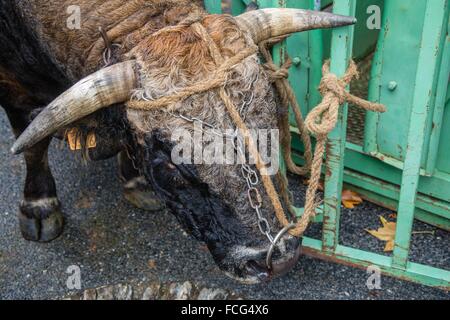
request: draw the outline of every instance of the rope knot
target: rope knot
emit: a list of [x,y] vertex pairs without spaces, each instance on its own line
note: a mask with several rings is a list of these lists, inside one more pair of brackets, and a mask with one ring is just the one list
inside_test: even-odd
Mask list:
[[263,65],[268,75],[271,82],[275,82],[278,80],[288,79],[289,75],[289,69],[292,65],[292,61],[288,58],[284,64],[280,67],[276,65],[271,61],[267,62]]
[[386,109],[384,105],[373,103],[357,97],[349,93],[346,88],[354,78],[359,76],[355,62],[351,59],[348,69],[342,78],[339,78],[334,74],[330,72],[330,61],[326,61],[322,68],[323,76],[319,86],[319,90],[323,97],[322,102],[312,110],[306,118],[305,125],[312,134],[324,136],[328,135],[334,128],[336,124],[339,112],[339,106],[347,102],[366,110],[380,112],[385,112]]
[[346,90],[346,88],[354,78],[358,78],[359,76],[356,65],[352,59],[345,74],[342,78],[339,78],[334,74],[330,72],[330,62],[328,59],[325,63],[322,69],[323,73],[323,76],[320,83],[319,88],[320,93],[324,96],[330,93],[334,94],[335,97],[338,98],[339,104],[345,103],[348,99],[350,94]]
[[319,92],[320,92],[322,96],[332,93],[335,97],[339,99],[339,104],[343,104],[346,100],[347,95],[347,91],[345,90],[346,84],[334,74],[330,73],[323,75],[319,87]]

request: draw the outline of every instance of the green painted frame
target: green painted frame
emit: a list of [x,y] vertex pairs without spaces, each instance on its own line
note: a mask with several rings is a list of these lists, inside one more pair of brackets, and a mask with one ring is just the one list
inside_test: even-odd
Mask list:
[[[424,145],[424,137],[426,125],[426,108],[430,105],[432,96],[425,93],[433,91],[428,86],[432,86],[434,74],[438,68],[426,69],[426,62],[433,58],[428,55],[433,50],[421,50],[421,54],[416,83],[424,83],[419,77],[424,76],[430,81],[415,90],[412,116],[408,139],[409,146],[405,158],[405,165],[401,173],[401,188],[386,188],[386,197],[391,198],[398,197],[399,201],[397,219],[397,228],[394,253],[392,257],[339,245],[340,214],[342,189],[345,175],[349,176],[360,185],[362,181],[365,185],[364,190],[375,190],[379,185],[374,179],[345,168],[345,155],[350,150],[353,157],[357,157],[359,152],[361,158],[367,159],[367,155],[356,146],[350,149],[346,143],[347,104],[342,106],[336,128],[329,135],[325,165],[328,173],[325,177],[325,193],[321,219],[323,223],[322,239],[303,238],[303,253],[316,257],[360,268],[366,268],[371,265],[378,266],[384,274],[411,281],[448,290],[450,290],[450,271],[408,261],[413,219],[417,214],[416,207],[418,203],[428,201],[418,194],[421,165],[421,157]],[[334,29],[331,32],[331,71],[339,76],[344,74],[352,55],[354,31],[354,26]],[[436,0],[427,2],[424,28],[427,28],[422,40],[422,45],[427,48],[439,45],[434,37],[425,37],[438,28],[442,28],[442,24],[448,11],[444,10],[443,15],[436,18],[437,8],[447,8],[448,0]],[[355,16],[356,0],[334,0],[333,13]],[[290,0],[258,0],[260,7],[281,7],[289,5]],[[280,64],[287,44],[282,44],[274,50],[274,60]],[[242,12],[246,0],[233,0],[233,15]],[[207,9],[217,8],[219,0],[205,0]],[[444,220],[449,212],[444,203],[441,209]],[[296,157],[297,162],[301,162],[301,157]],[[301,215],[302,209],[296,209]],[[310,6],[315,1],[310,1]],[[210,11],[216,13],[221,11]]]

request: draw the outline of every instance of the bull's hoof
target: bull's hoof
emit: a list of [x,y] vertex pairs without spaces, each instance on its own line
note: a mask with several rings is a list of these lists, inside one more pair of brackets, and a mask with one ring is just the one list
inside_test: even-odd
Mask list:
[[63,216],[60,210],[60,204],[57,198],[47,198],[45,199],[41,199],[29,201],[23,201],[20,207],[19,220],[20,229],[23,236],[26,240],[40,242],[48,242],[53,240],[63,233],[64,221]]
[[148,211],[158,211],[164,208],[164,206],[155,193],[150,187],[146,181],[144,177],[136,177],[129,181],[124,185],[124,196],[126,200],[136,207]]

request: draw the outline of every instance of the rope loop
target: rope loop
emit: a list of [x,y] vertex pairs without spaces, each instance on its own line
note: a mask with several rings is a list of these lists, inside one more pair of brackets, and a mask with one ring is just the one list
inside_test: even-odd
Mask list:
[[269,76],[269,78],[271,82],[275,82],[278,80],[288,79],[289,75],[289,70],[292,65],[292,61],[289,57],[284,64],[280,67],[276,65],[272,62],[266,62],[263,66]]
[[347,91],[347,87],[353,79],[360,77],[354,60],[350,60],[349,66],[343,77],[339,78],[334,74],[330,72],[330,62],[329,60],[324,63],[322,70],[323,76],[319,86],[319,91],[323,97],[322,102],[313,109],[306,118],[305,124],[309,132],[314,135],[327,135],[335,128],[339,112],[339,106],[347,102],[349,102],[359,107],[368,111],[385,112],[386,110],[385,106],[377,103],[373,103],[354,96]]

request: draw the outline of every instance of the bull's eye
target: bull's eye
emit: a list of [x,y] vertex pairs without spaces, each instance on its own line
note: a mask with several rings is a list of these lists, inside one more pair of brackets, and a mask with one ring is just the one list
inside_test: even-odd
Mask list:
[[172,163],[168,163],[167,165],[168,169],[173,170],[177,169],[176,168]]

